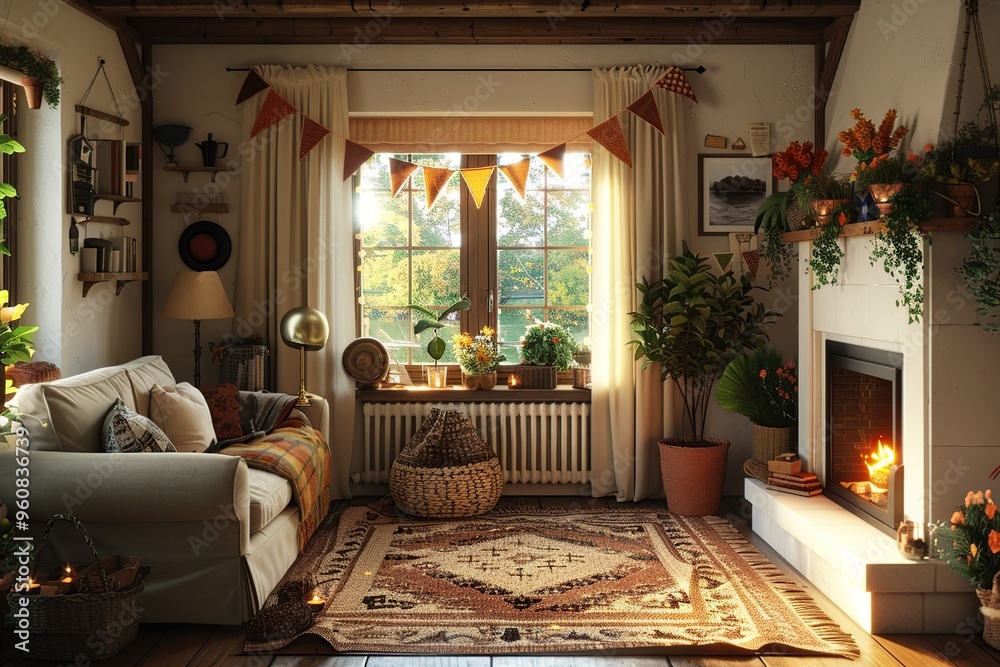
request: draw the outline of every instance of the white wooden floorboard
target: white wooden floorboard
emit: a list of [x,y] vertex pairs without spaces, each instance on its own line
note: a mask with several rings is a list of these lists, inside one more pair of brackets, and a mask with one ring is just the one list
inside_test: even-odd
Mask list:
[[492,667],[668,667],[667,660],[664,656],[541,656],[537,657],[505,656],[494,656]]
[[365,667],[490,667],[490,656],[370,656]]
[[339,656],[298,656],[283,655],[275,657],[269,667],[366,667],[366,662],[369,658],[363,655]]

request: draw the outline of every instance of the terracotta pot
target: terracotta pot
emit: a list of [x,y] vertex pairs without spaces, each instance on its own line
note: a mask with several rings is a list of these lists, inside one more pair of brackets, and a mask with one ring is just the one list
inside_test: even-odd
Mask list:
[[463,370],[462,375],[462,385],[466,388],[472,390],[492,390],[496,384],[497,379],[497,375],[496,371],[486,374],[466,374]]
[[25,91],[25,98],[29,109],[40,109],[43,98],[43,84],[42,80],[36,77],[31,77],[26,75],[21,78],[21,84]]
[[668,510],[679,515],[700,516],[717,514],[720,505],[725,479],[730,441],[706,438],[710,446],[692,446],[690,438],[675,437],[659,441],[661,473]]
[[834,210],[841,205],[850,203],[849,199],[819,199],[811,202],[811,206],[815,215],[816,219],[818,225],[823,225],[830,221]]
[[945,199],[951,203],[950,215],[954,218],[972,216],[978,216],[982,208],[979,201],[979,196],[976,187],[971,184],[966,183],[950,184],[945,184]]
[[903,190],[906,184],[902,183],[892,183],[888,184],[870,184],[869,190],[881,215],[886,215],[891,212],[893,205],[890,201],[891,197]]

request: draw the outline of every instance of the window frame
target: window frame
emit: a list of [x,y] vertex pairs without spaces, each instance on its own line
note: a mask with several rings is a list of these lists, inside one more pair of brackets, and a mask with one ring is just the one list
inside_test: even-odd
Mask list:
[[[6,199],[3,203],[8,216],[0,222],[0,235],[9,251],[9,255],[3,255],[0,264],[0,289],[7,289],[9,294],[9,304],[17,304],[17,263],[16,259],[17,237],[17,219],[18,197]],[[4,81],[0,87],[0,113],[7,113],[6,126],[0,129],[13,138],[17,139],[17,102],[21,100],[17,96],[18,87],[11,83]],[[17,189],[17,163],[16,154],[7,154],[0,157],[0,182],[5,182]]]

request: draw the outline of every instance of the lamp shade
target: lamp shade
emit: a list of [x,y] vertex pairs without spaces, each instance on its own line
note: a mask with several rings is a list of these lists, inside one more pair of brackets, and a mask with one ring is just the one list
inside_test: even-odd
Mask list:
[[230,318],[234,316],[234,312],[218,274],[214,271],[190,272],[177,273],[161,312],[161,317],[188,320],[198,320]]
[[283,317],[280,323],[280,331],[282,339],[287,346],[313,351],[323,348],[328,340],[329,332],[329,325],[327,319],[322,312],[313,308],[303,306],[290,309]]

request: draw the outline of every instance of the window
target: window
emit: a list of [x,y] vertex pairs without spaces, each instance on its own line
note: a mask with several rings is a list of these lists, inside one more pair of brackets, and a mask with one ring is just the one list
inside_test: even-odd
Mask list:
[[[589,154],[567,153],[563,180],[552,173],[538,160],[532,157],[525,202],[502,174],[495,173],[481,208],[477,209],[459,174],[452,175],[433,208],[427,210],[422,170],[417,169],[394,199],[390,192],[389,154],[377,154],[361,169],[355,209],[358,232],[360,334],[380,339],[399,363],[432,363],[425,348],[433,333],[413,334],[413,315],[406,305],[412,303],[442,311],[465,294],[472,300],[472,309],[453,318],[452,326],[438,333],[448,341],[457,331],[477,331],[485,324],[497,330],[509,363],[518,361],[517,344],[527,325],[537,319],[555,322],[567,327],[580,344],[590,337],[590,163]],[[523,159],[525,155],[396,154],[396,158],[424,166],[460,168],[507,164]],[[442,361],[454,363],[453,349],[450,344]]]
[[[15,261],[16,235],[17,198],[6,198],[0,204],[5,208],[6,217],[0,224],[0,237],[10,253],[0,259],[0,289],[7,289],[9,293],[9,304],[16,304],[16,265]],[[7,119],[0,130],[16,139],[17,134],[14,98],[16,89],[12,83],[4,81],[0,87],[0,113],[7,114]],[[0,182],[8,183],[17,188],[15,154],[7,154],[0,157]]]

